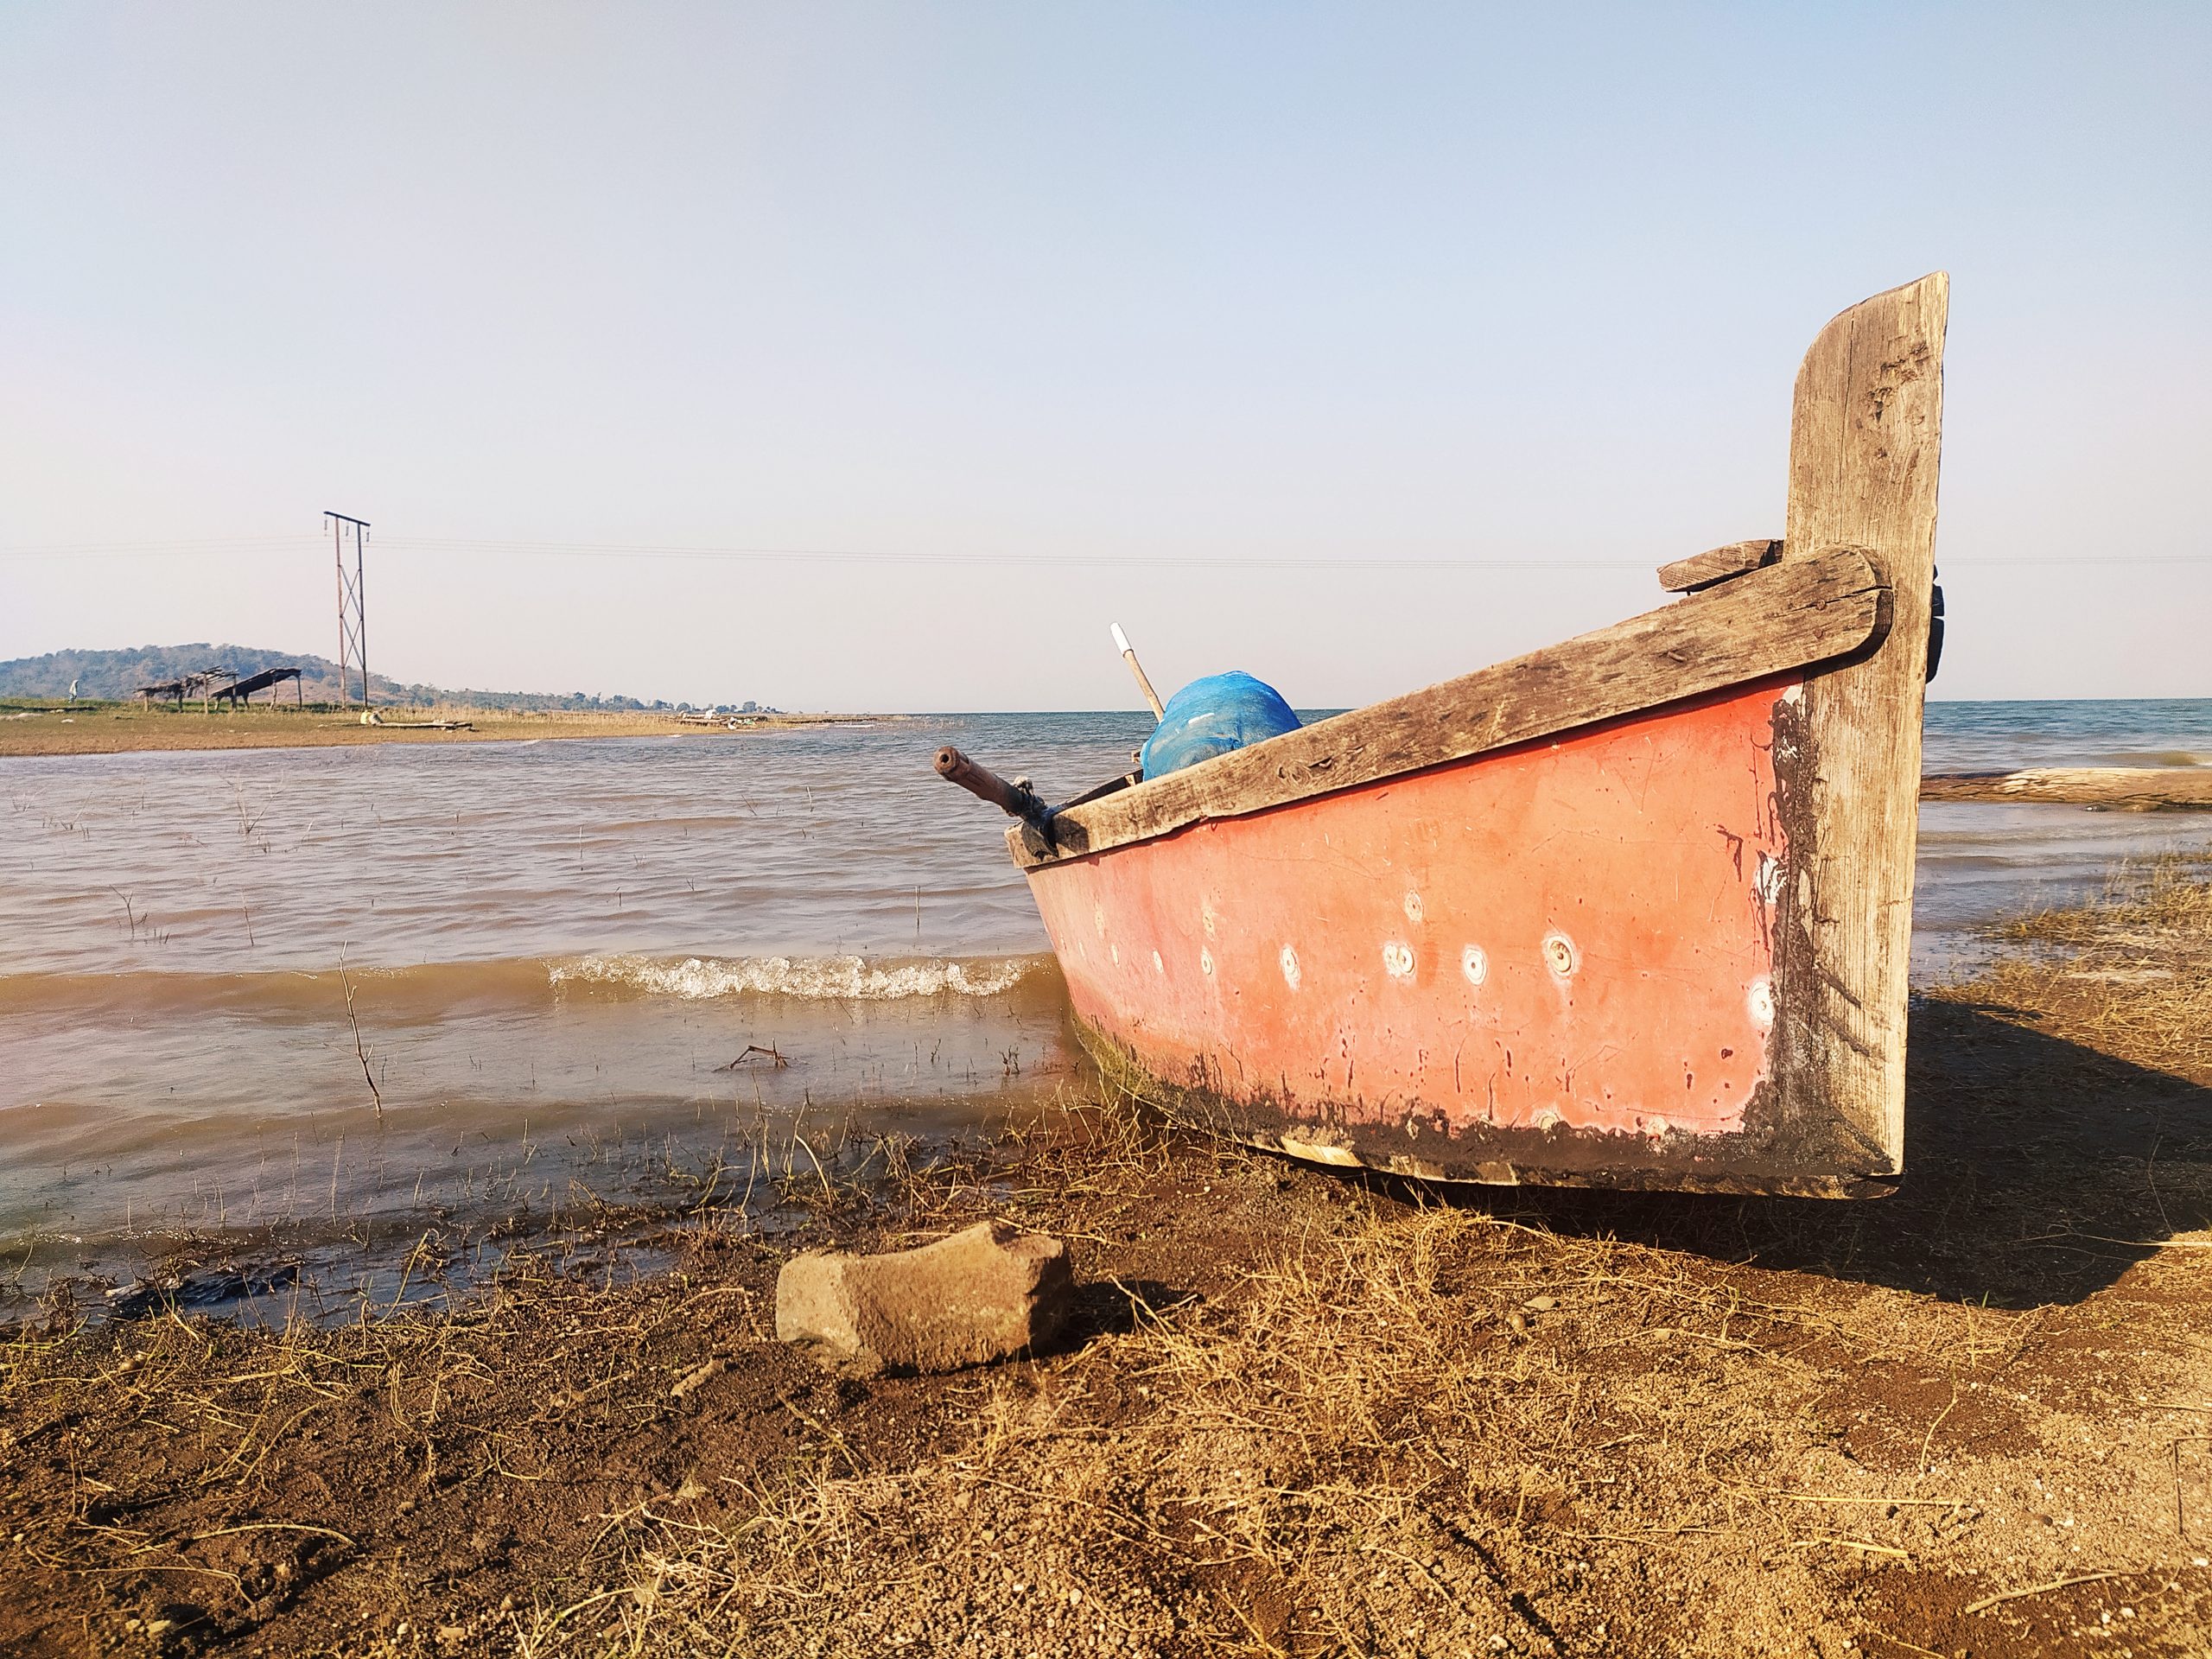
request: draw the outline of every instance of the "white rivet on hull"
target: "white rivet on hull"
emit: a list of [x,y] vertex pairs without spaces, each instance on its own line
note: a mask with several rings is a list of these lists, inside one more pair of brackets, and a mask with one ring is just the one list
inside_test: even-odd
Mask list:
[[1751,1018],[1762,1029],[1770,1027],[1776,1014],[1776,1006],[1771,982],[1767,976],[1763,976],[1753,980],[1748,988],[1747,1007]]
[[1579,969],[1579,951],[1572,940],[1562,932],[1554,931],[1545,936],[1541,948],[1546,964],[1551,973],[1560,979],[1570,977]]

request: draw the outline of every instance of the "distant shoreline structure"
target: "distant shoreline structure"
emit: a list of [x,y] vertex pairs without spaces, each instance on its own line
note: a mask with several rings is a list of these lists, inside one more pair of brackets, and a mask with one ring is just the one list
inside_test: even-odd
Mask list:
[[38,700],[39,707],[0,696],[0,760],[153,752],[325,748],[397,743],[461,743],[628,738],[734,739],[793,728],[893,723],[913,716],[839,714],[709,714],[627,709],[491,709],[467,704],[378,704],[372,721],[361,710],[326,703],[296,707],[289,702],[211,711],[106,700],[64,707],[58,699]]
[[[218,668],[242,678],[287,668],[300,671],[299,693],[305,702],[344,703],[336,663],[316,654],[200,642],[110,650],[66,650],[0,662],[0,698],[120,702],[137,698],[142,687],[185,680]],[[447,688],[371,676],[370,702],[376,707],[434,707],[524,712],[723,713],[772,717],[784,712],[750,698],[705,704],[588,692],[546,693]]]

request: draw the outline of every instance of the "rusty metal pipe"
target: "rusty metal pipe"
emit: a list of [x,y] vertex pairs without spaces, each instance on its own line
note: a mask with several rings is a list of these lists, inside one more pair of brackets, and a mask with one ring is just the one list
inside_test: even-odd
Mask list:
[[1036,829],[1050,844],[1052,811],[1023,779],[1009,781],[969,759],[957,748],[948,745],[938,750],[933,766],[938,775]]

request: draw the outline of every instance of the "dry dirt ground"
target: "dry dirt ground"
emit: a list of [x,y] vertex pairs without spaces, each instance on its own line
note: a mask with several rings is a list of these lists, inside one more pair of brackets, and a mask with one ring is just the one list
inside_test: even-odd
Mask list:
[[358,713],[263,704],[234,712],[153,709],[119,705],[0,714],[0,756],[57,755],[142,751],[316,747],[381,743],[435,743],[652,735],[732,735],[745,730],[845,719],[849,716],[759,716],[752,728],[694,723],[650,713],[571,711],[485,711],[460,708],[377,710],[384,721],[467,721],[474,729],[446,731],[361,725]]
[[[671,1228],[678,1269],[632,1280],[617,1258],[525,1264],[444,1312],[270,1334],[170,1316],[93,1329],[23,1329],[0,1348],[0,1649],[29,1654],[1118,1655],[2178,1655],[2212,1651],[2212,1076],[2206,1051],[2212,897],[2188,870],[2023,930],[2007,966],[1915,1007],[1906,1187],[1871,1204],[1483,1191],[1442,1195],[1179,1141],[1116,1107],[1085,1108],[969,1160],[860,1196],[817,1189],[806,1229],[771,1243],[737,1211],[705,1211]],[[772,1341],[773,1274],[791,1249],[837,1237],[887,1246],[938,1235],[988,1212],[1069,1236],[1083,1286],[1080,1321],[1058,1352],[950,1377],[841,1381]]]

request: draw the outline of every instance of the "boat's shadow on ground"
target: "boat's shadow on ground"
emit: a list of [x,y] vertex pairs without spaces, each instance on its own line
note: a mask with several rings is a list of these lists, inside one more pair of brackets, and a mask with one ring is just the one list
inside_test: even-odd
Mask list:
[[2076,1301],[2106,1287],[2171,1236],[2212,1226],[2212,1090],[2035,1030],[2031,1015],[1963,1001],[1933,999],[1913,1007],[1909,1046],[1905,1178],[1894,1197],[1863,1202],[1599,1192],[1546,1189],[1427,1188],[1421,1197],[1521,1216],[1564,1233],[1607,1236],[1995,1306],[2016,1307]]

